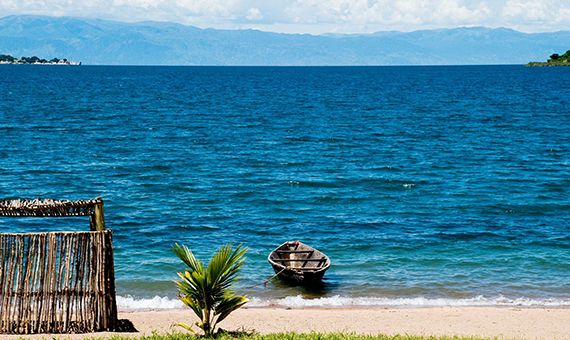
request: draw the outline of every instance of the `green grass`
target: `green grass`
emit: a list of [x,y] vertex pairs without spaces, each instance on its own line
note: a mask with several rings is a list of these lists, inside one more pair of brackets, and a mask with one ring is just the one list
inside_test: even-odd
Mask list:
[[[235,332],[218,335],[214,338],[206,338],[188,333],[175,332],[170,334],[160,334],[153,332],[153,334],[148,336],[132,337],[116,335],[109,337],[85,337],[84,340],[203,340],[207,339],[218,340],[499,340],[504,338],[489,337],[487,338],[480,337],[462,336],[426,336],[404,335],[367,335],[352,333],[295,333],[291,332],[285,333],[259,334],[243,332]],[[28,338],[23,336],[18,339],[24,340]],[[56,340],[61,339],[55,336],[51,340]]]
[[[275,333],[266,335],[242,333],[217,335],[216,340],[306,340],[496,340],[497,338],[463,337],[453,336],[426,336],[396,335],[391,336],[385,335],[366,335],[350,333]],[[164,335],[159,334],[155,334],[148,336],[143,336],[136,338],[131,338],[119,336],[113,336],[109,340],[183,340],[206,339],[201,337],[190,334],[182,333],[173,333]],[[93,340],[103,340],[103,338],[93,338]]]
[[[425,337],[421,336],[399,335],[392,336],[382,335],[364,335],[344,333],[330,333],[326,334],[320,333],[275,333],[277,334],[259,335],[247,335],[242,337],[238,336],[237,339],[250,340],[489,340],[487,339],[469,337],[439,337],[433,336]],[[228,340],[233,339],[230,337],[222,337],[219,339]]]

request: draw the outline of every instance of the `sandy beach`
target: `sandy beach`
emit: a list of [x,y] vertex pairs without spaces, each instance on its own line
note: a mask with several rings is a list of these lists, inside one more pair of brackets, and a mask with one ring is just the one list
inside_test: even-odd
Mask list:
[[[522,308],[498,308],[440,307],[442,308],[360,309],[294,309],[272,308],[244,308],[235,312],[221,324],[222,328],[229,330],[254,330],[260,333],[295,332],[339,332],[372,334],[449,335],[495,337],[503,339],[570,339],[570,309]],[[190,310],[170,310],[166,311],[121,312],[118,318],[130,320],[138,332],[120,334],[126,336],[150,335],[154,331],[162,334],[177,331],[185,331],[181,328],[172,326],[178,322],[192,323],[195,318]],[[62,339],[75,339],[109,337],[115,334],[103,332],[80,335],[59,334],[55,337]],[[14,335],[0,335],[0,340],[16,339],[22,337]],[[52,335],[41,335],[25,336],[33,339],[52,338]]]

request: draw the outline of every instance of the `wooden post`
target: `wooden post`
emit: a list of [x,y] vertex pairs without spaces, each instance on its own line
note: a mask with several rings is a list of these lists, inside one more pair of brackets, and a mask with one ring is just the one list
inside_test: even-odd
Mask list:
[[105,229],[104,209],[104,205],[103,201],[99,201],[101,202],[96,203],[94,207],[94,210],[93,215],[90,216],[90,223],[91,231],[104,231]]

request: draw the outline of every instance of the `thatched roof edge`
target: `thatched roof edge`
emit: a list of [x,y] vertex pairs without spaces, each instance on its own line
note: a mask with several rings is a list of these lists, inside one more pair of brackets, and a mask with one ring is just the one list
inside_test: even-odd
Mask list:
[[23,199],[0,201],[0,216],[82,216],[91,215],[96,204],[102,203],[102,197],[98,197],[94,199],[73,201],[65,200],[41,199],[37,199],[31,200]]

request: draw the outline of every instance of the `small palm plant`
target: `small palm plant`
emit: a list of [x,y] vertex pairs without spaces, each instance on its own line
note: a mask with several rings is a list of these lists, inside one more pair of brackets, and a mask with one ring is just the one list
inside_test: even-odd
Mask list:
[[[177,297],[193,310],[200,320],[196,325],[203,330],[206,337],[212,337],[217,324],[222,321],[232,312],[243,306],[248,301],[246,296],[235,296],[234,292],[230,290],[239,277],[237,276],[245,258],[242,258],[248,247],[241,249],[241,244],[234,250],[231,244],[219,248],[206,267],[196,258],[188,247],[176,245],[172,247],[176,254],[189,268],[183,273],[178,273],[180,280],[176,282],[181,294]],[[191,327],[180,322],[178,325],[194,332]]]

